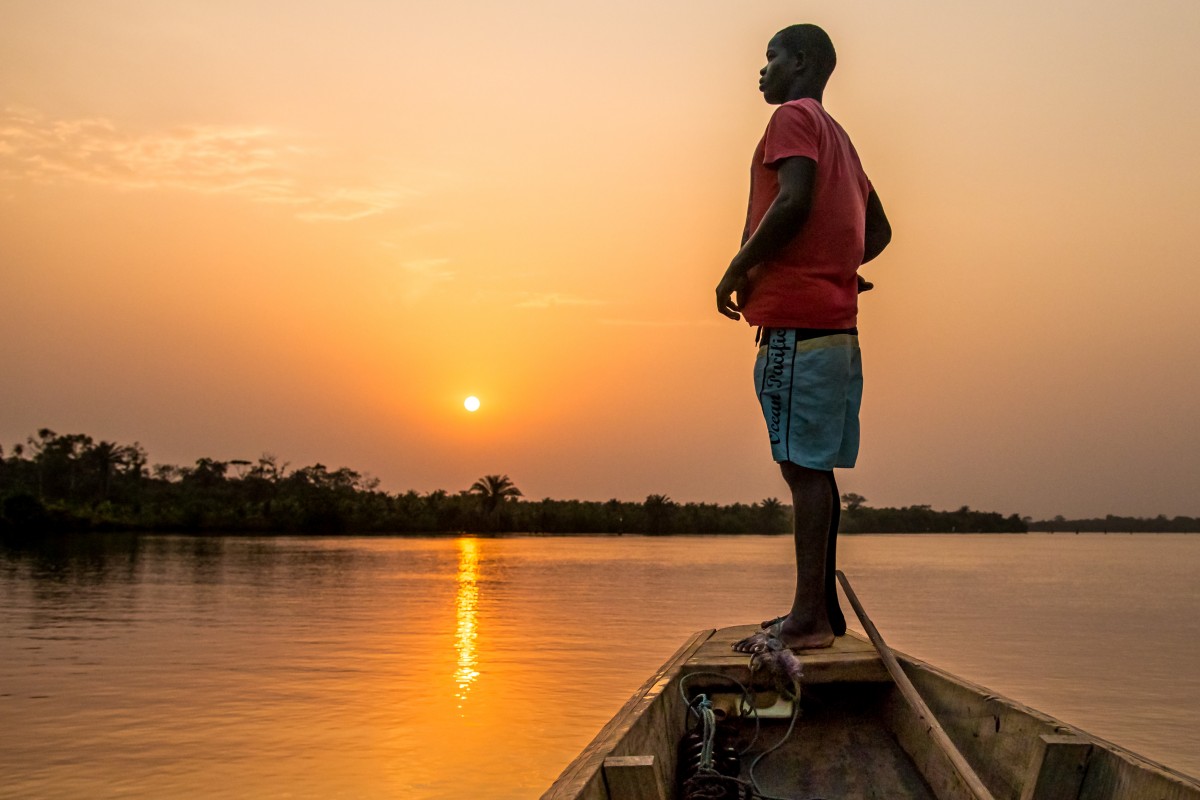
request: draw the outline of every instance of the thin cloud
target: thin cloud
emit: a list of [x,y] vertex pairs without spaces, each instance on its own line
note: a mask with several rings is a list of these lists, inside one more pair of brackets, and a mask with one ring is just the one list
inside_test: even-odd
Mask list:
[[549,293],[525,293],[521,301],[516,304],[516,308],[543,309],[562,306],[592,306],[605,305],[604,301],[572,295],[551,292]]
[[443,267],[450,261],[446,258],[428,258],[407,261],[401,264],[401,268],[413,275],[422,277],[426,279],[442,281],[451,279],[455,274]]
[[637,327],[666,328],[706,326],[721,324],[721,320],[652,320],[607,318],[599,320],[601,324],[616,326]]
[[296,213],[300,219],[308,221],[350,221],[386,212],[398,206],[405,197],[414,196],[415,192],[397,192],[393,190],[373,188],[341,188],[325,193],[319,193],[311,198],[311,208]]
[[185,126],[137,136],[120,130],[107,118],[52,120],[38,113],[9,107],[0,112],[0,178],[41,182],[72,181],[96,183],[127,191],[165,189],[237,196],[253,202],[293,206],[297,217],[306,221],[350,221],[392,210],[417,193],[410,189],[373,186],[302,185],[296,176],[314,152],[288,142],[281,132],[262,126]]
[[406,303],[411,304],[425,296],[437,286],[453,279],[456,273],[446,268],[450,260],[446,258],[428,258],[411,260],[401,263],[402,283],[401,297]]

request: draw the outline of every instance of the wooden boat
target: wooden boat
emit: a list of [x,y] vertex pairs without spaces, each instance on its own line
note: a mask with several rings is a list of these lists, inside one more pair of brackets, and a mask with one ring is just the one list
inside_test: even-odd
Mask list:
[[[1200,782],[914,658],[889,650],[846,584],[842,583],[873,641],[850,631],[831,648],[797,653],[804,672],[794,727],[782,746],[759,761],[753,772],[763,796],[790,798],[874,798],[902,800],[1200,800]],[[693,725],[688,700],[703,692],[732,711],[719,725],[738,743],[747,741],[756,723],[744,704],[727,702],[730,695],[741,698],[733,680],[749,687],[763,683],[760,675],[751,672],[748,656],[733,652],[730,644],[758,630],[755,625],[696,632],[634,695],[542,796],[546,800],[681,800],[683,792],[677,784],[679,743]],[[782,738],[792,720],[791,714],[759,720],[758,752]],[[740,779],[747,782],[747,757],[742,758]]]

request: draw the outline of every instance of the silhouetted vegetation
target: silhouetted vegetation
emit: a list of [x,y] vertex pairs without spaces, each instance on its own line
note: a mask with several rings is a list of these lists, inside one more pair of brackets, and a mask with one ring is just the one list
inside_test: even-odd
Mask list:
[[956,511],[936,511],[927,505],[917,505],[900,508],[872,508],[865,505],[867,499],[857,494],[842,495],[843,509],[841,517],[839,531],[843,533],[925,533],[929,532],[952,533],[1006,533],[1027,532],[1026,522],[1016,513],[1006,517],[998,513],[977,511],[964,506]]
[[[462,492],[390,493],[379,490],[377,481],[345,467],[332,470],[321,464],[295,469],[266,453],[256,461],[201,458],[193,466],[149,465],[146,452],[139,444],[125,445],[44,429],[0,456],[0,530],[21,533],[111,530],[234,533],[413,533],[466,532],[704,534],[757,534],[790,532],[791,508],[773,497],[751,504],[678,503],[665,495],[652,494],[643,501],[526,500],[508,475],[485,475]],[[1015,532],[1027,529],[1021,517],[961,509],[954,512],[933,511],[929,506],[871,509],[861,495],[845,494],[841,528],[845,532]]]
[[482,514],[486,522],[492,525],[498,524],[499,518],[499,511],[508,500],[522,497],[523,493],[516,487],[507,475],[487,475],[477,481],[468,489],[469,493],[477,494],[480,501]]
[[1189,533],[1200,532],[1200,518],[1180,516],[1168,519],[1164,514],[1151,518],[1114,516],[1110,514],[1102,518],[1067,519],[1060,515],[1048,520],[1029,522],[1030,531],[1049,532],[1165,533]]

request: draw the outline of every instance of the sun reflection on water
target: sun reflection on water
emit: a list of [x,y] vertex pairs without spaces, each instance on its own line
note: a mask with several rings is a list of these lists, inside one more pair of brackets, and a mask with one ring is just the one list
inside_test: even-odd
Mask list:
[[455,672],[456,694],[460,710],[473,684],[479,676],[476,648],[478,617],[477,611],[478,599],[478,568],[479,558],[477,540],[469,538],[458,539],[459,561],[457,577],[456,610],[457,626],[455,644],[457,655],[457,668]]

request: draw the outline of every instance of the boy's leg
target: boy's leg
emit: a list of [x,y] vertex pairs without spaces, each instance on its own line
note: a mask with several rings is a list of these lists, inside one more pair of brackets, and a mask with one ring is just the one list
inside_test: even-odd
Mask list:
[[797,575],[794,599],[789,615],[780,626],[780,637],[785,646],[798,649],[827,647],[832,644],[834,636],[828,616],[825,584],[826,554],[833,511],[828,473],[803,467],[790,462],[783,462],[780,467],[792,493],[795,522],[794,534]]
[[825,569],[825,601],[830,625],[836,637],[844,635],[847,627],[845,617],[840,607],[835,576],[836,566],[836,544],[840,520],[840,496],[833,471],[829,471],[828,478],[831,495],[832,509],[828,534]]
[[[839,601],[835,572],[836,568],[836,542],[840,524],[840,495],[833,472],[828,473],[831,492],[832,510],[828,534],[825,569],[825,600],[828,618],[835,636],[843,636],[847,629],[846,620]],[[766,629],[786,619],[788,614],[763,621],[761,627]]]
[[[861,394],[861,371],[857,335],[846,332],[808,338],[794,329],[770,329],[755,361],[755,384],[770,438],[772,453],[792,491],[797,569],[797,585],[792,607],[787,616],[764,623],[763,628],[779,625],[785,642],[793,647],[830,645],[835,635],[845,633],[845,621],[838,600],[835,576],[840,497],[832,472],[833,465],[853,465],[858,447],[858,407]],[[827,469],[802,468],[797,462],[831,466]]]

